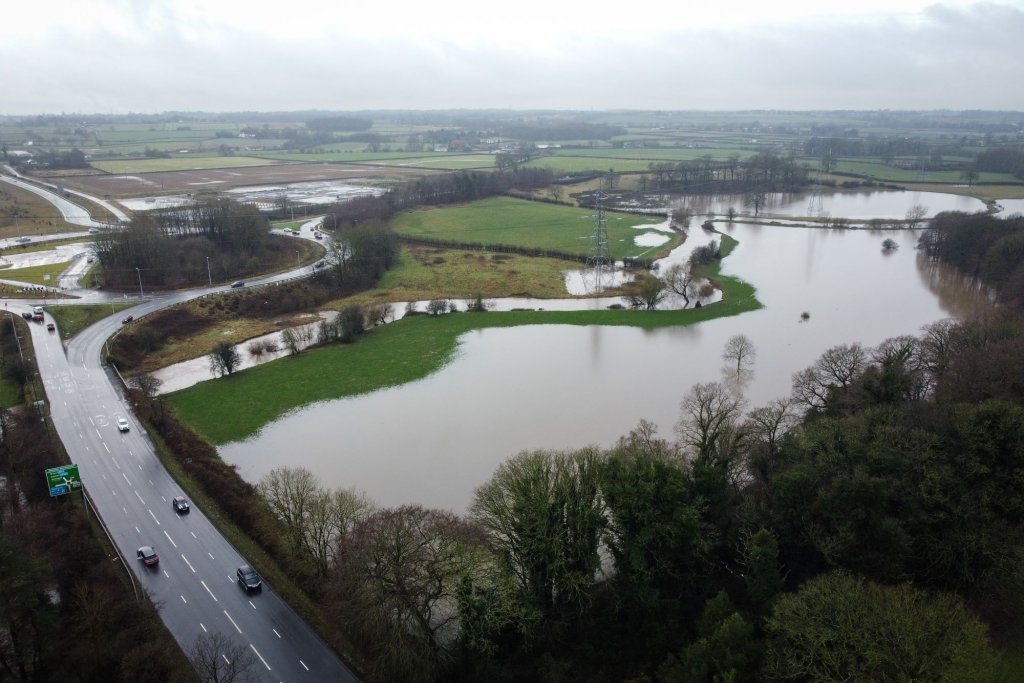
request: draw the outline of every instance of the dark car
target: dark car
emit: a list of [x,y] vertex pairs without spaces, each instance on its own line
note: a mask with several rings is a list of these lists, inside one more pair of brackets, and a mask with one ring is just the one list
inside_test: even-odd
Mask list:
[[31,312],[26,311],[21,314],[23,318],[27,320],[31,320],[33,316],[33,312]]
[[55,324],[51,322],[47,324],[47,330],[51,332],[55,331]]
[[247,565],[241,565],[237,571],[237,581],[248,591],[261,591],[262,585],[261,579],[259,575],[254,569]]
[[137,551],[138,558],[142,560],[143,564],[147,566],[154,566],[158,564],[159,558],[154,548],[147,546],[142,546]]
[[133,315],[129,315],[121,320],[122,324],[127,324],[134,320],[134,316]]
[[172,506],[175,511],[179,513],[187,513],[190,511],[190,507],[189,503],[185,497],[181,496],[177,496],[172,499]]
[[231,288],[240,288],[245,286],[245,282],[243,281],[236,281],[231,284]]

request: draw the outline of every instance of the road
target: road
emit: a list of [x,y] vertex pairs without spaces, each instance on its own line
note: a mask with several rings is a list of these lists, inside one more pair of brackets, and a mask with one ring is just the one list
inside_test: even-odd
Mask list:
[[[78,334],[64,349],[58,333],[47,332],[44,324],[30,324],[41,377],[46,389],[52,421],[73,462],[78,463],[84,484],[138,583],[158,606],[161,617],[182,648],[187,651],[200,634],[222,632],[254,655],[253,673],[266,681],[354,681],[359,680],[265,581],[262,593],[248,593],[236,582],[235,571],[241,564],[251,564],[219,532],[196,505],[187,515],[173,512],[170,499],[182,493],[155,455],[150,439],[128,410],[116,380],[100,363],[102,347],[120,325],[119,318],[130,313],[137,317],[175,303],[226,289],[220,286],[155,296],[126,311],[100,321]],[[135,559],[137,547],[152,545],[161,557],[158,566],[148,569]],[[251,281],[250,286],[284,280],[309,271],[305,269]],[[126,433],[118,432],[116,418],[126,416],[132,428]],[[11,307],[12,316],[31,308],[32,301]]]
[[[9,180],[15,180],[29,185],[47,194],[42,194],[30,188],[25,188],[43,197],[59,208],[66,221],[73,223],[90,227],[102,225],[107,225],[102,223],[88,224],[70,220],[55,200],[59,200],[68,205],[82,209],[74,204],[63,199],[59,193],[48,191],[32,183],[26,183],[29,179],[10,166],[2,166],[14,178],[8,179],[0,174],[0,179]],[[97,204],[109,211],[121,222],[127,222],[131,219],[124,211],[111,202],[99,198],[79,191],[65,188],[65,192],[82,198]],[[41,184],[56,190],[58,185],[41,181],[35,181]],[[25,186],[19,184],[19,188]]]
[[33,193],[45,199],[56,207],[66,222],[87,227],[109,227],[107,223],[94,220],[89,214],[87,210],[78,205],[51,191],[16,177],[0,174],[0,181],[10,184]]

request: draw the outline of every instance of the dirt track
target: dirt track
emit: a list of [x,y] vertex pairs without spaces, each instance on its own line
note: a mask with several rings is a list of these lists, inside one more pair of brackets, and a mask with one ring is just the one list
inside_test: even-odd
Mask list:
[[159,172],[131,175],[91,175],[64,178],[63,182],[68,187],[102,197],[121,197],[223,190],[241,186],[292,183],[309,181],[342,179],[347,180],[371,179],[378,180],[390,177],[425,174],[424,170],[381,166],[316,163],[312,164],[278,164],[254,167]]

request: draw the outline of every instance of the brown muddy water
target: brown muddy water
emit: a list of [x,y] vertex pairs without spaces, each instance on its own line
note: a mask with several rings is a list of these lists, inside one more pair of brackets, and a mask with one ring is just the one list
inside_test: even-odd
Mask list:
[[[831,346],[855,341],[871,347],[891,336],[916,333],[926,324],[945,317],[964,317],[988,305],[985,293],[941,265],[928,262],[915,249],[917,235],[909,231],[838,230],[722,224],[740,243],[723,268],[754,284],[765,309],[682,328],[651,330],[612,327],[538,326],[473,331],[462,338],[455,359],[439,372],[408,385],[305,407],[277,420],[252,439],[222,446],[219,453],[253,483],[275,466],[305,466],[331,487],[357,487],[382,506],[416,503],[461,511],[502,462],[519,451],[538,448],[567,449],[592,444],[608,446],[644,418],[658,425],[661,436],[672,437],[680,400],[693,384],[723,379],[722,350],[729,336],[747,334],[758,350],[753,375],[743,391],[751,409],[790,393],[791,377]],[[899,242],[898,250],[884,253],[880,245],[887,236]]]

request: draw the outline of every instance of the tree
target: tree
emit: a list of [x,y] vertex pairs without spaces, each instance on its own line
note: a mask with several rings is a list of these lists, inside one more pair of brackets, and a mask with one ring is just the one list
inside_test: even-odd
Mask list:
[[241,362],[241,356],[233,345],[228,342],[219,342],[208,356],[212,373],[218,377],[230,376],[239,366]]
[[682,444],[687,447],[696,461],[705,464],[724,464],[731,454],[726,446],[730,436],[736,431],[736,421],[741,413],[744,404],[742,399],[729,392],[725,386],[719,383],[702,383],[694,386],[681,402],[682,415],[676,427],[677,434]]
[[961,179],[965,181],[969,187],[970,186],[974,185],[979,176],[976,164],[973,163],[966,165],[961,174]]
[[722,359],[729,362],[735,362],[735,371],[738,376],[743,370],[748,370],[750,365],[756,360],[756,349],[750,339],[743,334],[732,336],[727,342],[722,354]]
[[684,309],[689,306],[691,298],[697,296],[697,284],[693,269],[687,264],[676,263],[671,266],[666,273],[664,282],[668,290],[682,297],[684,301]]
[[188,657],[199,676],[200,683],[248,683],[260,680],[259,676],[251,672],[256,661],[254,654],[245,645],[235,642],[232,638],[221,633],[204,634],[197,637],[188,651]]
[[758,614],[769,615],[776,596],[782,592],[783,581],[779,566],[779,547],[773,532],[763,528],[745,539],[743,550],[744,578],[748,595]]
[[960,599],[944,594],[932,594],[911,585],[885,586],[843,572],[835,572],[812,579],[796,593],[781,596],[767,625],[768,651],[762,674],[767,681],[883,680],[990,681],[994,659],[984,625],[973,616]]
[[754,190],[747,194],[745,201],[747,205],[753,208],[755,217],[759,215],[760,210],[764,207],[767,199],[767,193],[763,190]]
[[894,239],[890,238],[886,238],[882,244],[883,250],[889,252],[898,249],[898,243]]
[[727,595],[723,590],[707,602],[699,621],[698,639],[685,648],[678,656],[670,655],[657,671],[657,680],[661,683],[723,683],[741,680],[752,680],[759,653],[754,626],[736,612]]
[[920,204],[915,204],[906,211],[906,217],[907,226],[911,229],[916,229],[927,215],[928,208]]
[[450,512],[413,506],[380,510],[355,526],[339,545],[339,564],[331,592],[352,636],[370,652],[375,662],[379,680],[428,681],[443,680],[445,671],[454,658],[458,647],[460,590],[467,577],[481,585],[488,585],[488,573],[496,569],[497,564],[484,548],[480,530]]
[[470,508],[472,517],[489,533],[504,563],[514,577],[528,602],[546,612],[558,606],[579,610],[586,600],[600,566],[598,551],[600,537],[605,521],[598,483],[597,452],[591,448],[578,451],[560,453],[548,451],[523,452],[502,464],[489,482],[477,489]]
[[734,206],[729,206],[726,212],[727,220],[731,223],[734,221],[737,215],[737,211]]
[[793,374],[793,396],[797,402],[813,410],[823,410],[845,393],[855,380],[863,371],[867,362],[867,355],[861,345],[856,343],[851,345],[839,345],[826,350],[811,367]]
[[637,279],[626,287],[627,291],[625,298],[632,308],[643,309],[648,311],[655,310],[657,306],[666,297],[666,282],[649,273],[644,272],[639,275]]

